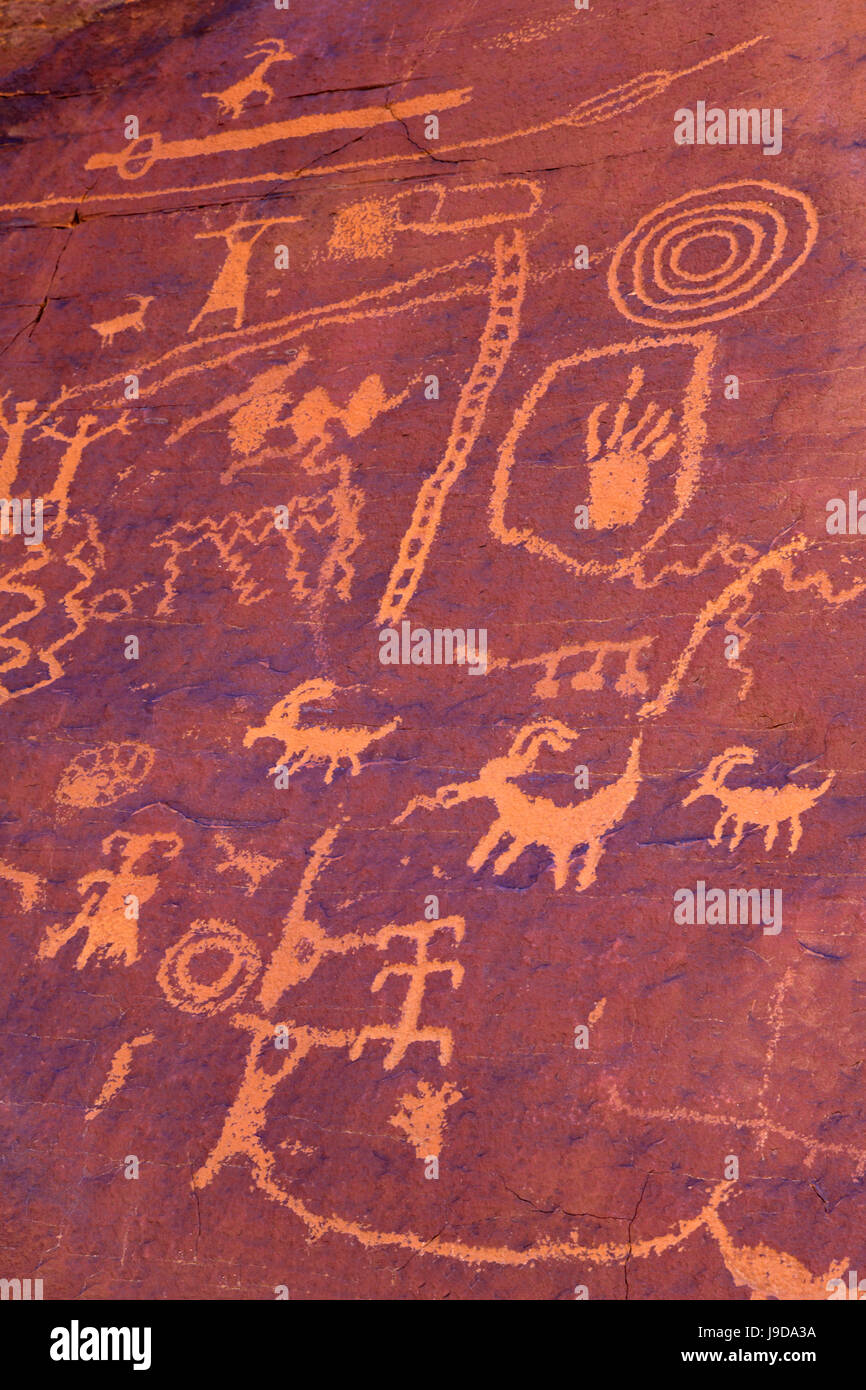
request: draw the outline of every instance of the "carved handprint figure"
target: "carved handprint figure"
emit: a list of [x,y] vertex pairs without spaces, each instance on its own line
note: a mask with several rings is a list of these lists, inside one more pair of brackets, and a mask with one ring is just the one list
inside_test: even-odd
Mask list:
[[636,365],[631,370],[627,389],[615,415],[611,431],[605,443],[600,438],[601,419],[611,403],[603,401],[592,410],[587,425],[587,453],[590,483],[589,522],[594,529],[606,529],[635,523],[643,510],[649,478],[650,464],[658,462],[667,455],[676,440],[676,429],[669,429],[673,412],[669,409],[661,413],[656,402],[650,402],[632,428],[626,428],[634,401],[644,384],[644,370]]

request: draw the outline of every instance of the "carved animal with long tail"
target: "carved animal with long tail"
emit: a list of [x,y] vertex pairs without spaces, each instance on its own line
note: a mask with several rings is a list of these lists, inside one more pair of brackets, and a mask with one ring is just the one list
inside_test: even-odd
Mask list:
[[264,105],[270,104],[274,94],[270,85],[264,80],[265,74],[274,63],[294,60],[295,55],[287,50],[284,40],[277,38],[263,40],[244,56],[250,59],[262,55],[258,63],[248,75],[221,92],[203,93],[203,97],[217,99],[220,113],[234,119],[240,116],[249,97],[261,92],[265,97]]
[[570,859],[576,849],[586,846],[583,866],[576,881],[580,892],[594,883],[606,836],[620,823],[640,784],[639,753],[643,735],[637,736],[632,742],[625,769],[612,783],[572,806],[561,807],[544,796],[531,796],[516,785],[517,779],[533,770],[542,745],[556,752],[565,751],[579,736],[556,719],[544,719],[522,726],[505,756],[488,760],[474,780],[440,787],[434,797],[416,796],[393,822],[399,824],[416,809],[444,809],[472,799],[487,798],[495,803],[497,814],[487,833],[481,838],[466,863],[477,873],[506,836],[512,841],[494,860],[493,872],[499,876],[531,845],[542,845],[552,854],[555,888],[562,889],[567,883]]
[[120,333],[133,329],[138,332],[144,332],[144,316],[148,306],[153,300],[154,296],[144,296],[136,294],[129,294],[126,298],[137,301],[138,307],[133,311],[106,321],[102,321],[91,324],[92,329],[99,334],[102,346],[111,345],[115,336]]
[[772,847],[783,822],[790,822],[789,854],[795,853],[802,834],[801,816],[825,794],[836,776],[832,770],[822,783],[815,787],[803,787],[791,782],[782,787],[728,786],[725,780],[735,766],[753,764],[757,755],[755,750],[747,746],[731,746],[713,759],[699,778],[698,786],[681,802],[684,807],[704,796],[714,797],[722,805],[722,813],[716,822],[710,844],[716,847],[720,844],[726,824],[733,819],[734,833],[730,846],[732,852],[741,843],[746,826],[753,825],[765,829],[764,847],[768,852]]
[[290,776],[311,762],[328,762],[328,768],[324,781],[329,785],[342,760],[348,760],[352,776],[361,772],[359,756],[370,744],[387,736],[401,723],[398,717],[380,728],[301,726],[299,721],[303,706],[315,700],[329,698],[337,688],[331,681],[311,680],[296,687],[270,709],[263,725],[248,730],[243,740],[244,748],[263,738],[272,738],[284,743],[284,752],[281,761],[269,770],[274,774],[282,764]]

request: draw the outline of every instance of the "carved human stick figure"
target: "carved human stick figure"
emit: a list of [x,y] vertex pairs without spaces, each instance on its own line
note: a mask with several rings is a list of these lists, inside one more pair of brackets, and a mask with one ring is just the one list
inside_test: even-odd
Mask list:
[[0,497],[8,497],[18,474],[22,446],[28,429],[44,420],[47,416],[47,410],[35,420],[30,419],[37,406],[37,400],[16,402],[14,420],[8,418],[5,409],[5,403],[10,393],[6,391],[0,398],[0,428],[6,436],[6,445],[0,460]]
[[114,432],[128,435],[131,416],[129,411],[123,411],[116,420],[91,432],[91,427],[98,424],[98,417],[91,415],[79,416],[74,434],[66,435],[53,427],[44,426],[39,437],[51,438],[67,445],[61,459],[56,479],[47,500],[58,503],[57,528],[62,527],[68,518],[70,488],[86,448],[93,442]]
[[433,936],[440,930],[450,930],[458,944],[462,940],[465,930],[464,918],[451,916],[437,920],[404,926],[389,924],[376,933],[379,949],[386,948],[395,937],[403,937],[415,944],[415,958],[413,962],[385,966],[376,976],[370,990],[377,994],[390,976],[407,976],[408,985],[398,1022],[393,1026],[366,1026],[359,1032],[349,1052],[351,1060],[358,1060],[368,1041],[385,1040],[391,1044],[382,1063],[386,1071],[392,1070],[413,1043],[428,1042],[438,1047],[441,1064],[450,1062],[453,1046],[449,1029],[418,1026],[428,977],[434,974],[449,974],[454,989],[461,985],[464,974],[463,966],[455,960],[431,960],[428,953]]
[[223,238],[226,243],[226,257],[209,292],[203,307],[190,323],[190,332],[194,331],[205,316],[226,311],[234,313],[234,329],[240,328],[243,321],[249,277],[249,265],[253,247],[260,236],[270,227],[300,220],[297,216],[237,222],[222,230],[195,234],[197,240]]
[[253,1014],[236,1013],[231,1019],[233,1026],[250,1034],[250,1043],[242,1079],[237,1094],[228,1111],[219,1139],[205,1161],[193,1176],[192,1185],[196,1190],[207,1186],[226,1163],[239,1156],[247,1157],[258,1181],[269,1180],[274,1161],[273,1156],[263,1143],[262,1136],[266,1123],[268,1105],[281,1082],[315,1047],[342,1048],[349,1044],[354,1034],[343,1030],[321,1030],[288,1022],[283,1024],[292,1043],[290,1050],[276,1052],[277,1066],[272,1065],[275,1023]]
[[[182,838],[170,832],[147,834],[119,831],[107,837],[102,844],[102,853],[108,856],[117,845],[121,847],[121,863],[116,871],[106,867],[83,876],[78,883],[79,895],[87,894],[80,910],[69,926],[50,926],[36,954],[40,960],[54,957],[64,944],[81,931],[86,931],[86,938],[76,962],[76,969],[81,970],[92,956],[121,961],[130,966],[138,959],[138,925],[137,908],[151,898],[159,886],[159,871],[143,874],[138,866],[150,851],[160,849],[167,861],[176,858],[183,847]],[[134,910],[130,910],[127,899],[131,895],[138,899]]]

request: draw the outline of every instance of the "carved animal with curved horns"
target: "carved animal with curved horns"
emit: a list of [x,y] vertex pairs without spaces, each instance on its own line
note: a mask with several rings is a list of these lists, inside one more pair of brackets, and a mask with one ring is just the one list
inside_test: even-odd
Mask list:
[[506,835],[512,842],[494,859],[493,872],[501,875],[529,845],[541,845],[549,850],[553,858],[554,883],[557,890],[566,886],[571,856],[578,847],[586,846],[584,863],[576,881],[579,892],[594,883],[606,836],[620,823],[640,784],[639,755],[643,734],[633,739],[625,769],[612,783],[572,806],[561,807],[544,796],[531,796],[515,784],[517,779],[533,770],[539,750],[544,745],[556,752],[565,751],[579,735],[556,719],[540,719],[520,728],[506,756],[491,759],[483,766],[475,780],[440,787],[433,797],[416,796],[393,822],[399,824],[416,809],[444,809],[474,798],[488,798],[496,804],[497,816],[468,859],[468,867],[478,872]]
[[221,114],[236,119],[240,116],[249,97],[257,93],[265,95],[265,105],[269,104],[274,95],[273,90],[263,77],[273,63],[294,60],[295,55],[287,50],[284,42],[281,38],[264,39],[243,56],[250,58],[262,56],[259,62],[248,75],[221,92],[203,93],[203,97],[217,99]]
[[144,332],[144,316],[149,305],[154,297],[133,293],[126,296],[127,299],[137,301],[137,308],[124,315],[119,315],[109,320],[92,323],[91,327],[99,335],[102,347],[107,344],[111,346],[116,335],[131,329],[140,332]]
[[361,727],[302,727],[299,722],[302,706],[315,700],[329,698],[337,688],[333,682],[315,679],[300,684],[274,705],[267,715],[262,726],[248,729],[242,744],[248,748],[261,738],[273,738],[284,744],[282,761],[270,769],[269,774],[275,773],[282,764],[290,776],[310,762],[328,762],[328,768],[324,781],[330,785],[341,760],[348,760],[352,776],[361,772],[359,756],[372,742],[384,738],[400,724],[399,717],[376,729]]
[[711,760],[699,779],[698,786],[682,802],[683,808],[703,796],[715,797],[722,805],[722,813],[716,823],[710,844],[718,847],[728,820],[734,820],[734,834],[729,848],[732,852],[741,843],[746,825],[754,825],[765,829],[764,848],[768,851],[772,848],[782,822],[789,821],[791,830],[788,854],[795,853],[802,834],[801,817],[829,788],[835,777],[833,770],[817,787],[802,787],[790,782],[781,788],[747,786],[729,787],[724,780],[735,766],[753,764],[757,755],[755,750],[747,746],[731,746]]

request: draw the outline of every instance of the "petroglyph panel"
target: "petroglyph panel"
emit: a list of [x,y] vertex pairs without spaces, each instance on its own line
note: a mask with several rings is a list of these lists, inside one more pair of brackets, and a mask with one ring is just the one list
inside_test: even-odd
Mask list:
[[[0,715],[4,752],[0,853],[3,1214],[17,1268],[37,1270],[52,1298],[113,1299],[316,1299],[562,1299],[585,1285],[592,1300],[820,1300],[862,1255],[864,770],[866,562],[858,521],[864,356],[861,42],[854,0],[825,14],[805,1],[575,8],[460,0],[439,16],[387,0],[282,7],[168,0],[82,7],[81,26],[26,0],[27,25],[0,16],[4,107],[0,423]],[[756,106],[739,145],[708,138],[713,109],[734,113]],[[674,139],[682,108],[704,121],[692,145]],[[763,143],[763,111],[783,113],[779,151]]]

